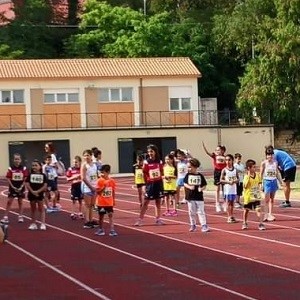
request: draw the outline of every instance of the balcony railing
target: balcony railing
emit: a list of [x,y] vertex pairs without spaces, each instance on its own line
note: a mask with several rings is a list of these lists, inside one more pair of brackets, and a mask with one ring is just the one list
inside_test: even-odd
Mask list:
[[168,127],[188,127],[211,126],[230,126],[265,125],[271,123],[269,111],[262,111],[253,116],[248,114],[247,117],[236,111],[200,111],[178,111],[174,112],[170,111],[127,112],[99,112],[82,114],[78,113],[64,113],[42,114],[33,114],[29,115],[23,114],[0,114],[0,131],[21,130],[44,130],[73,129],[118,128]]

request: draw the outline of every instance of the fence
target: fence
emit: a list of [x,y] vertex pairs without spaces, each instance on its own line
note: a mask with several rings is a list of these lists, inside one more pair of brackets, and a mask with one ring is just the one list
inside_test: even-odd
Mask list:
[[65,129],[71,129],[114,128],[170,127],[183,127],[214,126],[244,126],[258,124],[266,125],[271,123],[269,111],[262,111],[258,112],[254,115],[246,116],[236,111],[219,111],[215,110],[209,111],[198,110],[196,111],[158,111],[136,112],[99,112],[82,114],[78,113],[64,113],[42,114],[33,114],[29,115],[23,114],[0,114],[0,131],[21,130],[42,130]]

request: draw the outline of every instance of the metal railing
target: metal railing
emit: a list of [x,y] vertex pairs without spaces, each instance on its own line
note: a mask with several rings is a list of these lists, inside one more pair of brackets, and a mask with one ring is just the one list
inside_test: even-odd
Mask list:
[[266,125],[271,123],[269,111],[263,111],[259,112],[254,116],[248,114],[245,116],[239,112],[235,111],[219,111],[215,110],[209,111],[197,110],[199,111],[159,111],[137,112],[99,112],[82,114],[80,113],[64,113],[42,114],[0,114],[0,131],[25,130],[49,130],[68,129],[121,128],[166,127],[188,127],[211,126],[231,126]]

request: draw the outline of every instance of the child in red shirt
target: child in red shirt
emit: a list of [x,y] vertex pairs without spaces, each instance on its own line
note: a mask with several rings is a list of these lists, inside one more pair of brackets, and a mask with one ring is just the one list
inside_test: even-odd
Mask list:
[[105,235],[105,230],[104,232],[103,225],[104,215],[106,214],[108,215],[110,228],[109,236],[118,236],[117,232],[114,230],[113,215],[113,208],[115,205],[115,189],[116,185],[115,180],[110,177],[111,166],[107,164],[103,164],[101,168],[101,175],[97,182],[96,187],[96,191],[97,195],[96,202],[97,207],[99,216],[99,229],[94,234],[101,236]]

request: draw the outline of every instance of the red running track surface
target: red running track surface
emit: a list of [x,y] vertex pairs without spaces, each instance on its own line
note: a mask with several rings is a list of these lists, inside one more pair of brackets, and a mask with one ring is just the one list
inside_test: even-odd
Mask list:
[[[258,224],[254,214],[250,215],[249,230],[241,231],[242,209],[236,209],[235,214],[239,222],[235,224],[226,224],[226,214],[215,214],[213,196],[207,192],[205,203],[208,222],[212,232],[201,233],[200,226],[198,231],[190,234],[186,204],[181,206],[178,217],[164,217],[165,226],[154,225],[154,206],[149,207],[142,227],[132,227],[138,216],[139,208],[136,191],[132,185],[132,178],[117,178],[117,202],[114,218],[119,237],[94,236],[95,229],[83,229],[83,220],[70,220],[71,203],[67,184],[60,184],[62,211],[46,215],[47,231],[31,231],[27,229],[30,223],[28,202],[25,200],[25,223],[21,224],[17,223],[17,204],[15,200],[10,217],[9,239],[6,244],[0,246],[0,276],[1,288],[0,299],[230,299],[299,299],[300,285],[300,262],[298,258],[300,245],[300,202],[294,202],[292,208],[284,209],[278,208],[277,201],[275,210],[276,222],[266,223],[267,231],[261,231],[257,229]],[[6,203],[6,194],[7,186],[1,186],[0,206],[2,213]]]

